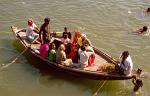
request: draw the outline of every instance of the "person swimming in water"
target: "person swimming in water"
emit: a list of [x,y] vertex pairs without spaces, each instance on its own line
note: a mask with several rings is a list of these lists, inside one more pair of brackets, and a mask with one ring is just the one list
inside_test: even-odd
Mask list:
[[136,92],[140,89],[141,86],[142,88],[143,84],[143,83],[141,79],[139,78],[135,78],[131,80],[133,81],[132,82],[134,85],[133,91]]
[[150,7],[148,7],[145,11],[145,12],[150,13]]
[[149,30],[148,31],[148,26],[143,26],[143,27],[137,30],[136,32],[139,34],[147,33]]

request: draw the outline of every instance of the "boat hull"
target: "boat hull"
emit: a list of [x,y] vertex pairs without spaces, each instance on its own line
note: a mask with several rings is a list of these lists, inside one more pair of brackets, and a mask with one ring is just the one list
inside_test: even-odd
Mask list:
[[[29,47],[26,53],[26,55],[27,59],[31,59],[31,58],[33,59],[28,61],[33,64],[33,65],[41,70],[45,70],[43,71],[49,70],[49,71],[51,70],[52,72],[61,74],[73,76],[74,78],[74,76],[80,78],[92,79],[97,80],[124,80],[131,79],[135,76],[123,76],[116,74],[109,74],[105,72],[89,71],[86,70],[86,71],[81,68],[82,69],[78,68],[72,68],[61,65],[54,62],[51,62],[46,59],[42,58],[39,54],[35,53],[35,51],[30,48]],[[100,55],[104,55],[105,59],[109,59],[107,60],[111,63],[115,63],[115,61],[109,57],[105,56],[107,54],[102,54],[101,51],[95,48],[94,49],[96,54]],[[27,47],[24,42],[18,34],[12,29],[12,30],[15,34],[18,40],[21,44],[19,44],[25,48],[27,48]],[[41,66],[45,66],[46,67],[41,67]]]

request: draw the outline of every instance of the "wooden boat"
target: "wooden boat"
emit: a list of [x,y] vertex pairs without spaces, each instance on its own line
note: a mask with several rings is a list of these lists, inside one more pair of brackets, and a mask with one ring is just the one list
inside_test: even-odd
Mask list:
[[[13,26],[11,26],[12,31],[13,33],[16,37],[21,43],[28,51],[31,54],[37,59],[41,61],[44,64],[49,66],[49,68],[56,70],[59,72],[82,78],[92,79],[99,80],[106,80],[104,79],[111,80],[123,80],[130,79],[134,78],[134,75],[128,76],[119,75],[118,73],[112,72],[113,73],[108,72],[98,71],[94,71],[86,70],[82,68],[74,68],[70,67],[55,63],[41,57],[40,54],[36,53],[34,49],[36,48],[38,49],[40,45],[41,44],[34,44],[28,48],[26,47],[29,47],[30,43],[26,39],[25,32],[21,31],[22,32],[18,32],[18,31],[22,30],[17,27]],[[94,50],[96,54],[95,64],[98,66],[100,66],[104,64],[116,64],[116,61],[113,59],[111,57],[100,50],[96,48],[93,47]],[[57,31],[55,34],[55,37],[57,37]],[[59,33],[61,33],[60,31]]]

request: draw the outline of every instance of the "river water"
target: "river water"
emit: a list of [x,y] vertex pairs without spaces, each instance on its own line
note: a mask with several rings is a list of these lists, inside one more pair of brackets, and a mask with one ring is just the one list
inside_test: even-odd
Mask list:
[[[92,41],[93,45],[106,52],[114,58],[118,58],[118,56],[122,51],[127,50],[129,51],[133,60],[134,65],[134,69],[141,68],[148,74],[150,69],[149,63],[150,55],[150,36],[141,36],[134,33],[132,31],[145,25],[149,25],[150,19],[150,14],[145,14],[144,11],[147,7],[150,7],[149,0],[74,0],[11,0],[0,0],[0,61],[0,65],[8,63],[20,53],[15,48],[20,46],[14,46],[15,38],[11,32],[10,27],[12,25],[16,25],[22,27],[27,27],[26,20],[31,16],[39,27],[43,23],[43,19],[48,15],[51,19],[52,31],[62,31],[65,26],[67,26],[71,32],[76,29],[80,29],[81,31],[86,33],[88,38]],[[102,86],[103,81],[90,80],[86,79],[82,79],[73,77],[56,75],[48,74],[43,74],[39,69],[32,66],[23,54],[15,63],[4,70],[0,72],[0,96],[64,96],[92,96],[96,89],[97,84],[100,82]],[[104,85],[98,92],[97,96],[134,96],[132,91],[133,85],[129,79],[125,81],[106,81]],[[150,82],[148,77],[143,79],[144,85],[137,96],[149,96]]]

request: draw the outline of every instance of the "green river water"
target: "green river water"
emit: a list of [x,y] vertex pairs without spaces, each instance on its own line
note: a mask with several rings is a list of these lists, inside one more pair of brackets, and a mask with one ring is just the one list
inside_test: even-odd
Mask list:
[[[150,36],[141,36],[133,33],[132,31],[144,25],[150,25],[150,14],[145,14],[143,11],[148,7],[150,7],[150,0],[74,0],[11,0],[0,0],[0,65],[8,63],[20,53],[15,48],[20,46],[15,46],[15,38],[11,32],[10,27],[12,25],[16,25],[21,27],[25,27],[27,26],[26,22],[29,17],[32,17],[37,25],[39,26],[43,23],[43,19],[48,15],[51,19],[52,31],[62,31],[66,25],[71,31],[77,28],[86,33],[88,38],[91,40],[93,45],[109,54],[114,58],[118,58],[118,56],[122,51],[127,50],[129,51],[133,60],[134,65],[134,69],[141,68],[148,74],[150,69],[149,63],[150,57]],[[43,74],[39,69],[32,66],[23,54],[15,63],[4,70],[0,72],[0,96],[92,96],[96,89],[97,84],[102,81],[83,79],[73,77],[56,75],[48,74]],[[129,79],[125,81],[106,81],[105,85],[99,90],[98,96],[134,96],[133,91],[133,85]],[[144,85],[137,96],[149,96],[150,82],[150,78],[148,77],[143,79]],[[36,61],[32,61],[33,63]]]

